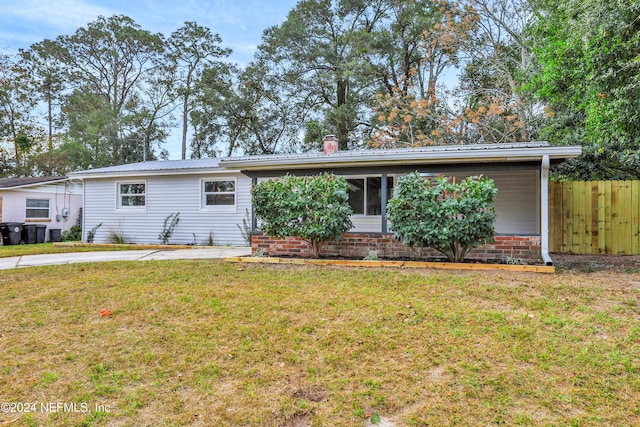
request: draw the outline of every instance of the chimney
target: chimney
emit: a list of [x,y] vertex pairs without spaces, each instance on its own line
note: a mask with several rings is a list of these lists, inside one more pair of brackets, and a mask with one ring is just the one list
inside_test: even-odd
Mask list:
[[334,135],[328,135],[323,138],[324,150],[324,154],[333,154],[338,152],[339,148],[339,139]]

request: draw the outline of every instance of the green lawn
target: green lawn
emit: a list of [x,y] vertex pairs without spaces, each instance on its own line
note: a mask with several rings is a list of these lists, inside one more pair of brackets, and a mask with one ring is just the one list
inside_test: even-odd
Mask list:
[[[545,274],[283,266],[242,265],[208,261],[79,264],[3,271],[0,277],[0,400],[10,410],[28,407],[29,413],[0,412],[0,424],[13,421],[12,426],[174,426],[191,425],[214,426],[364,426],[367,416],[384,418],[397,426],[496,425],[603,426],[640,425],[640,273]],[[101,316],[101,310],[111,310],[111,316]]]

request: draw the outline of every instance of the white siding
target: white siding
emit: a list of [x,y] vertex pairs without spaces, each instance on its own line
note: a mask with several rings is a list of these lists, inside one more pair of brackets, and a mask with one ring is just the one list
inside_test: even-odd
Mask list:
[[[46,225],[48,229],[60,229],[64,231],[77,224],[80,211],[82,204],[82,186],[76,184],[72,190],[70,185],[63,183],[48,184],[11,190],[4,190],[0,191],[0,196],[2,199],[2,212],[0,212],[0,222],[17,222],[24,223],[26,219],[26,199],[49,199],[49,218],[40,220],[29,220],[28,224],[39,224]],[[62,217],[63,209],[69,209],[69,216],[66,218]],[[46,235],[47,241],[49,237],[47,231]]]
[[[84,238],[86,241],[87,232],[98,224],[104,223],[96,232],[95,243],[107,242],[111,233],[115,232],[125,237],[127,241],[135,243],[160,243],[158,236],[162,231],[165,218],[169,215],[179,212],[179,221],[169,242],[185,244],[206,244],[211,233],[215,245],[246,245],[239,228],[243,226],[243,220],[251,208],[250,193],[251,179],[241,174],[232,172],[221,174],[164,176],[150,176],[140,179],[124,177],[120,179],[86,179],[85,184]],[[217,211],[210,208],[201,209],[201,180],[232,178],[236,179],[236,207],[232,210]],[[146,185],[146,209],[117,209],[117,191],[116,182],[144,181]]]
[[[483,176],[493,179],[498,192],[495,199],[496,215],[495,229],[497,234],[509,234],[536,235],[540,233],[540,173],[535,170],[506,170],[482,173]],[[466,173],[462,171],[455,174],[457,182],[471,175],[480,175],[480,173]]]
[[379,215],[353,215],[351,218],[353,226],[350,232],[367,232],[380,233],[382,230],[382,217]]

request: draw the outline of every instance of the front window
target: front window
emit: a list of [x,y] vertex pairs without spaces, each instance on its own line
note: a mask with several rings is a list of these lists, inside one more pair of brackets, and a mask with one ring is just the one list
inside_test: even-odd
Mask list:
[[50,219],[50,199],[26,199],[26,219]]
[[228,206],[235,206],[236,200],[236,184],[235,180],[223,179],[217,180],[207,180],[203,181],[203,207]]
[[[355,178],[347,179],[349,202],[354,214],[367,215],[382,215],[382,177],[367,177],[365,178]],[[393,196],[393,177],[387,177],[387,201]]]
[[146,207],[146,184],[143,182],[136,182],[134,183],[118,183],[118,189],[119,193],[118,200],[118,208],[141,207]]

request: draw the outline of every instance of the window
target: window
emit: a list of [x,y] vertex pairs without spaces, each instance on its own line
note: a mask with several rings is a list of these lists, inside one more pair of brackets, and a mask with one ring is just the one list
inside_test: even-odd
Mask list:
[[[367,215],[381,215],[382,211],[382,177],[367,177],[365,178],[357,178],[347,179],[348,187],[349,202],[354,214]],[[393,177],[387,177],[387,201],[393,196]]]
[[118,208],[146,207],[146,184],[143,182],[136,182],[134,183],[120,183],[117,185],[118,191]]
[[26,219],[50,219],[50,199],[26,199]]
[[236,194],[236,184],[235,180],[225,179],[221,179],[219,180],[203,180],[203,196],[202,205],[203,207],[230,206],[235,206]]

